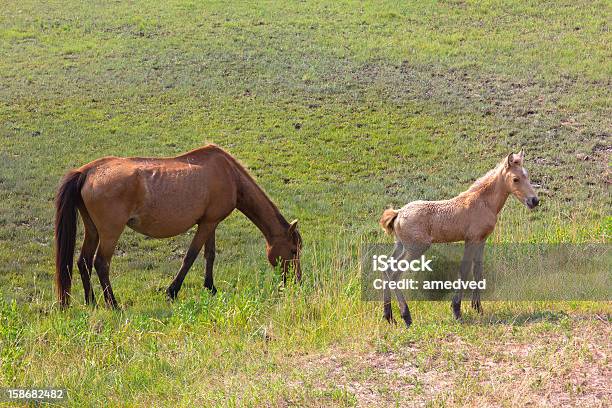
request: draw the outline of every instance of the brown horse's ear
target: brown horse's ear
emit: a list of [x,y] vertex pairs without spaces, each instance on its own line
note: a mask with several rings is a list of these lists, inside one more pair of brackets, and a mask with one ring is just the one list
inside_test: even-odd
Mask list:
[[298,220],[296,219],[290,223],[288,231],[290,232],[288,233],[293,233],[296,229],[297,228],[297,224]]
[[524,158],[524,150],[523,147],[519,153],[519,157],[521,161],[522,162]]

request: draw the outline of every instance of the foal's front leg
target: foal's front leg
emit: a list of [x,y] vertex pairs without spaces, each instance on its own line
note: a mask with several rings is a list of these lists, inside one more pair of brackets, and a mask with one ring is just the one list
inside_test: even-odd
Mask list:
[[170,299],[175,299],[181,287],[185,277],[199,253],[202,247],[216,228],[217,223],[208,223],[206,224],[200,224],[183,260],[183,263],[175,278],[166,291],[167,295]]
[[[475,281],[479,283],[482,279],[483,267],[484,241],[477,249],[474,259],[473,272]],[[474,309],[480,314],[484,313],[483,312],[480,299],[480,290],[478,287],[472,291],[472,299],[471,304]]]
[[[465,245],[463,258],[460,265],[460,281],[467,281],[469,271],[472,267],[473,262],[474,258],[477,248],[477,244],[469,242],[466,242]],[[454,315],[456,319],[461,319],[461,303],[463,291],[461,286],[457,291],[452,300],[452,307]]]

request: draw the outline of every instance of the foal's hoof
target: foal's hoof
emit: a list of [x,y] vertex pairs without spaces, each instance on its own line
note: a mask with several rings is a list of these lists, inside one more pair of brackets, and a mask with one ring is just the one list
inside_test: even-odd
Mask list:
[[410,327],[412,323],[412,320],[410,315],[406,316],[402,316],[403,319],[405,323],[407,328],[411,328]]
[[210,294],[214,296],[215,294],[216,296],[217,290],[216,288],[213,284],[212,288],[208,287],[205,288],[210,291]]
[[483,313],[483,308],[482,308],[480,300],[479,299],[477,300],[472,300],[471,304],[472,308],[476,310],[478,313],[482,315]]
[[461,318],[461,303],[452,302],[452,308],[455,319],[460,320]]

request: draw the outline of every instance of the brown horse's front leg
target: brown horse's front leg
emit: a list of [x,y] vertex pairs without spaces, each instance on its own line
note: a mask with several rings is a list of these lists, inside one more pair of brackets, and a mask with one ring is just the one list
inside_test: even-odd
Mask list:
[[213,282],[213,267],[216,253],[215,232],[214,230],[206,243],[204,247],[205,265],[205,272],[204,287],[209,290],[210,290],[212,295],[216,294],[217,290]]
[[172,300],[175,299],[190,268],[197,257],[202,247],[209,237],[212,232],[213,234],[217,224],[208,223],[206,224],[200,224],[183,260],[183,263],[175,278],[166,291],[168,298]]

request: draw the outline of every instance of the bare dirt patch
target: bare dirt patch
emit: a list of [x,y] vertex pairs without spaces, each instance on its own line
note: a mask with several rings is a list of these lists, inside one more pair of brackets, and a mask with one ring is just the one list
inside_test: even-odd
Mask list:
[[[515,334],[516,329],[509,325],[495,335],[487,328],[483,326],[483,335],[491,338],[476,345],[455,334],[448,334],[435,340],[435,347],[428,341],[414,343],[392,352],[359,352],[343,349],[335,349],[324,354],[306,356],[300,363],[300,371],[311,387],[323,393],[331,389],[341,389],[355,396],[357,406],[387,406],[395,403],[423,406],[432,404],[487,406],[569,406],[602,407],[612,404],[612,369],[610,363],[612,330],[609,320],[587,319],[572,319],[569,327],[543,331],[535,325],[520,326],[520,335]],[[532,329],[539,332],[529,336]],[[295,386],[304,385],[300,380]]]

